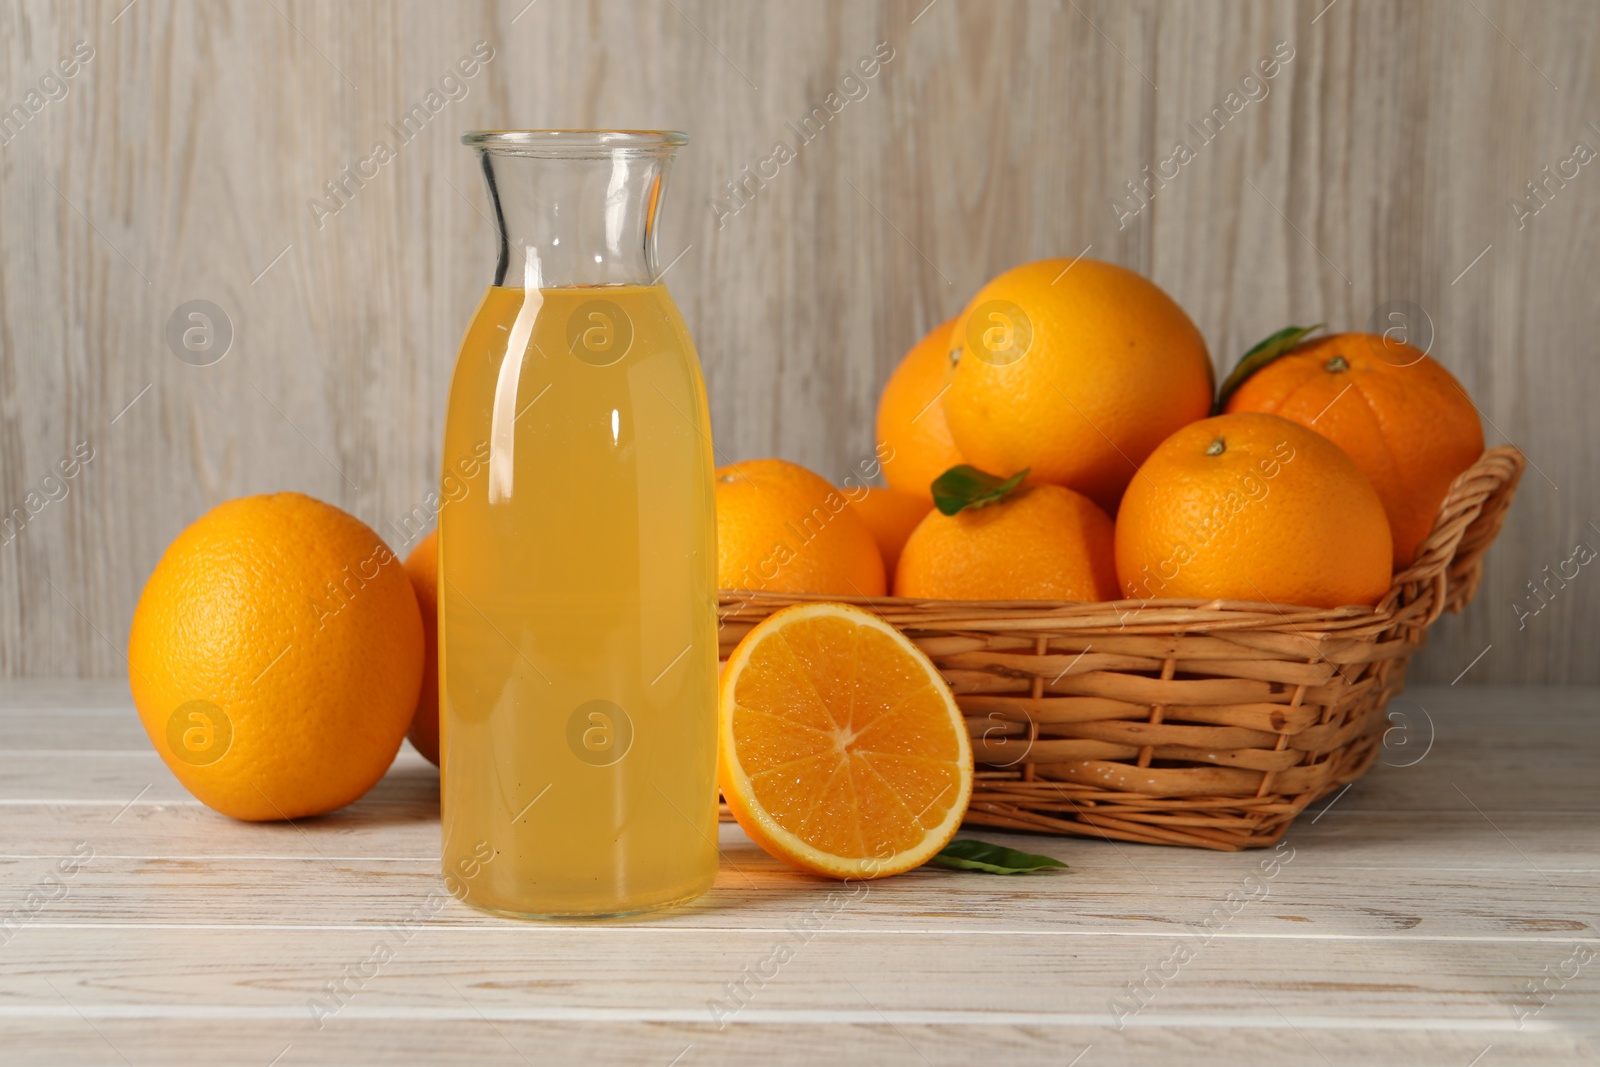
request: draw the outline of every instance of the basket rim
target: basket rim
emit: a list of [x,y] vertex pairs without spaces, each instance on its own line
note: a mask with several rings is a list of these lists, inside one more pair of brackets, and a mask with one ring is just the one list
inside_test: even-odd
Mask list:
[[1189,599],[1094,601],[999,601],[945,600],[723,590],[719,592],[719,614],[725,621],[738,621],[747,614],[754,620],[782,607],[811,602],[843,603],[870,610],[909,630],[928,625],[943,630],[1101,629],[1110,624],[1129,633],[1181,631],[1187,629],[1242,629],[1294,627],[1314,633],[1386,625],[1399,610],[1395,607],[1351,606],[1331,609],[1244,601]]

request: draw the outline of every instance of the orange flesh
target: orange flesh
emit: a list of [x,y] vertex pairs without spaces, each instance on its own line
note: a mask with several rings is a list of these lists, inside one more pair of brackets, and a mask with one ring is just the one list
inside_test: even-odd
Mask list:
[[777,825],[820,852],[843,858],[886,858],[918,847],[950,818],[953,805],[965,803],[964,772],[966,757],[947,699],[922,663],[880,630],[832,615],[796,620],[762,639],[753,649],[733,688],[732,732],[738,766],[749,779],[751,796]]

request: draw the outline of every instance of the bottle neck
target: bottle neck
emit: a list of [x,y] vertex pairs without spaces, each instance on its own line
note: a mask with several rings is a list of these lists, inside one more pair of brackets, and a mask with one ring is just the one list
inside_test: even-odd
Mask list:
[[494,285],[525,289],[653,284],[657,275],[656,239],[657,214],[674,145],[610,147],[600,144],[548,147],[539,145],[535,151],[481,143],[477,145],[498,232],[499,252]]

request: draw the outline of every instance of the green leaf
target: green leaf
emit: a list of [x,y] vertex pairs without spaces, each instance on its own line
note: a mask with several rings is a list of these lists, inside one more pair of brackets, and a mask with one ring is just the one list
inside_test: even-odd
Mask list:
[[1323,328],[1326,324],[1321,323],[1308,327],[1289,326],[1277,331],[1254,346],[1243,355],[1221,385],[1211,415],[1220,414],[1235,391],[1251,376],[1259,370],[1293,349],[1308,335]]
[[1032,468],[1027,468],[1005,479],[964,464],[950,468],[931,483],[931,489],[935,504],[939,511],[947,516],[954,515],[967,508],[978,508],[1001,501],[1020,485]]
[[1047,868],[1066,868],[1068,864],[1050,857],[1032,854],[974,839],[963,839],[950,842],[929,861],[930,865],[947,869],[972,871],[995,874],[1015,874],[1035,872]]

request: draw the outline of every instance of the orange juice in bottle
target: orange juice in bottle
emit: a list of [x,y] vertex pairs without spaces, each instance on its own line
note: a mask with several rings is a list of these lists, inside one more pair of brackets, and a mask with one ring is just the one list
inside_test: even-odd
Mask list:
[[709,888],[717,866],[715,527],[709,418],[696,352],[673,299],[656,280],[655,222],[664,178],[680,133],[509,130],[462,137],[480,156],[499,232],[499,264],[460,348],[451,386],[443,452],[447,475],[467,456],[472,477],[439,511],[439,613],[443,867],[449,890],[480,909],[520,917],[603,916],[642,911],[686,900]]

